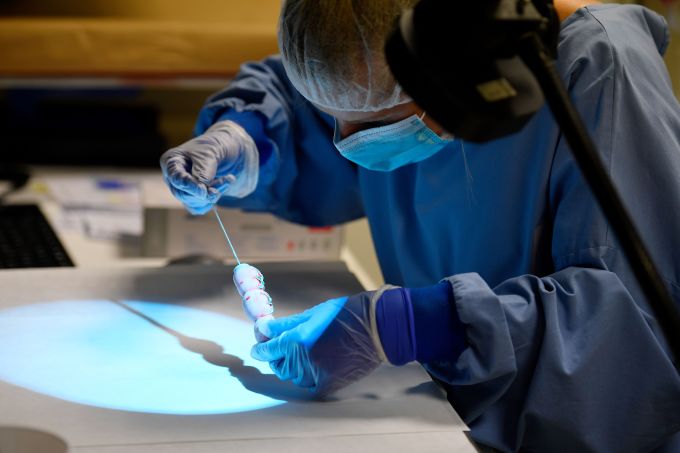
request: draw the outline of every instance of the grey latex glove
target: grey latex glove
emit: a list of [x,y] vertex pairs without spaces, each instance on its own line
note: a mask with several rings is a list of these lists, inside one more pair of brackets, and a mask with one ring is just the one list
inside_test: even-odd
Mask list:
[[259,155],[255,142],[241,126],[229,120],[216,123],[203,134],[175,148],[166,151],[162,156],[160,161],[164,179],[174,196],[183,203],[192,214],[204,214],[210,210],[222,196],[242,198],[253,192],[257,184],[259,169]]

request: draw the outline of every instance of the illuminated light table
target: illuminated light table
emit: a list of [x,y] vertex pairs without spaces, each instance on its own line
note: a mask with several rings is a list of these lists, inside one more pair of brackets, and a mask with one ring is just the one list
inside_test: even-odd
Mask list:
[[[466,428],[433,382],[418,365],[402,367],[381,366],[376,372],[326,401],[312,401],[307,391],[279,381],[265,364],[250,359],[249,350],[254,342],[251,323],[247,322],[231,278],[231,268],[219,266],[181,266],[156,269],[64,269],[0,271],[0,425],[23,426],[55,433],[68,443],[72,452],[102,453],[153,452],[284,452],[475,451],[465,434]],[[266,276],[268,289],[274,299],[277,317],[295,313],[330,298],[356,293],[363,289],[341,263],[278,263],[258,266]]]

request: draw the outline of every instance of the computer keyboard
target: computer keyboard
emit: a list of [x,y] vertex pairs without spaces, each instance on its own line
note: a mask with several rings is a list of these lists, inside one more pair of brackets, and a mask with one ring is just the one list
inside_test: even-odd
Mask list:
[[8,205],[0,207],[0,268],[68,267],[74,265],[44,215],[36,205]]

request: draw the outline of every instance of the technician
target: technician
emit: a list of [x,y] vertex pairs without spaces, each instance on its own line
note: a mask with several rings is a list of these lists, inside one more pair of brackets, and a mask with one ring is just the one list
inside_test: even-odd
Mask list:
[[[192,213],[203,214],[217,204],[267,212],[304,225],[333,225],[368,216],[385,281],[394,286],[322,303],[306,312],[271,322],[265,330],[271,340],[254,346],[253,357],[269,362],[276,375],[324,395],[368,374],[384,360],[396,365],[418,360],[447,390],[450,402],[470,426],[474,440],[503,451],[628,452],[680,449],[680,380],[658,326],[605,219],[583,179],[547,106],[519,133],[487,144],[464,143],[448,135],[402,91],[388,70],[382,51],[386,36],[400,12],[418,0],[288,0],[283,3],[279,32],[280,56],[244,65],[235,80],[202,108],[194,139],[162,155],[163,174],[172,192]],[[555,4],[562,20],[558,69],[676,302],[680,302],[680,113],[662,57],[670,38],[663,18],[642,7],[561,0]]]

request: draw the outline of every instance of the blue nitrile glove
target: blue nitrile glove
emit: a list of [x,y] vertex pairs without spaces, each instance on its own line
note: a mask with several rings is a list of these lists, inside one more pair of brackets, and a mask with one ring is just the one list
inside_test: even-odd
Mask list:
[[251,353],[255,359],[269,362],[272,369],[278,377],[322,395],[331,393],[365,376],[385,360],[395,365],[402,365],[412,361],[455,360],[465,347],[464,328],[457,317],[449,284],[445,282],[431,287],[414,290],[386,287],[374,292],[361,293],[354,296],[330,300],[299,314],[270,321],[262,326],[261,332],[272,340],[254,346]]
[[161,158],[161,166],[166,183],[175,197],[182,202],[192,214],[203,214],[209,211],[222,195],[242,198],[253,192],[257,184],[259,168],[259,154],[254,141],[244,129],[234,122],[226,120],[216,123],[203,134],[175,148],[166,151]]
[[261,326],[261,332],[272,340],[254,345],[251,353],[254,359],[269,362],[274,373],[282,380],[290,380],[299,387],[307,388],[320,395],[328,394],[365,376],[377,367],[383,361],[376,347],[375,329],[371,327],[371,299],[375,293],[369,292],[350,297],[332,299],[296,315],[273,320]]

